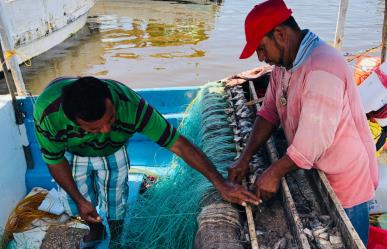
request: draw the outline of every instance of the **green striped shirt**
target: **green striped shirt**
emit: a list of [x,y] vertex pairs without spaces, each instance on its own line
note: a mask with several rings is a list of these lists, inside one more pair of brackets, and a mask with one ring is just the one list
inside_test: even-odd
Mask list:
[[61,78],[53,81],[37,99],[34,108],[35,133],[42,152],[43,160],[48,164],[56,164],[63,161],[65,150],[80,156],[104,156],[111,155],[124,145],[134,133],[139,132],[156,142],[161,146],[169,148],[173,145],[179,136],[178,132],[155,110],[142,98],[134,91],[121,83],[111,80],[103,80],[107,85],[110,90],[112,98],[112,102],[116,109],[115,122],[112,124],[110,133],[100,133],[94,134],[85,131],[65,116],[61,103],[61,96],[62,88],[76,80],[75,78]]

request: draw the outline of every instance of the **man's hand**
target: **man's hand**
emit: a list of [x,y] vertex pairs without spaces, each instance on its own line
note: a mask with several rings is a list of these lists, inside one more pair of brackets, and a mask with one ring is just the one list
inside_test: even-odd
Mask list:
[[246,201],[247,202],[257,205],[259,200],[253,193],[251,193],[242,187],[224,179],[222,175],[217,171],[210,161],[201,150],[187,140],[184,136],[180,136],[175,143],[170,149],[173,152],[177,155],[183,158],[185,162],[193,168],[197,170],[209,179],[220,193],[225,200],[242,205],[246,205]]
[[238,159],[232,166],[228,168],[228,179],[231,181],[238,183],[240,183],[244,178],[247,174],[249,169],[249,164],[248,162],[244,160]]
[[77,205],[79,213],[81,217],[84,221],[92,223],[96,223],[101,222],[101,218],[98,215],[94,206],[82,196],[77,187],[72,176],[68,162],[65,158],[62,163],[54,164],[49,164],[48,166],[51,174],[57,183],[69,194],[72,199]]
[[84,199],[77,203],[78,210],[80,215],[82,219],[88,223],[99,223],[102,221],[95,208],[92,204],[92,203]]
[[282,177],[275,174],[274,173],[272,168],[268,168],[268,169],[264,171],[260,177],[255,181],[256,193],[257,197],[260,199],[266,200],[274,196],[274,194],[278,191],[280,184],[281,178]]
[[294,170],[298,169],[295,163],[286,155],[280,159],[272,164],[269,168],[265,170],[262,174],[255,182],[256,190],[256,194],[259,198],[264,200],[270,198],[278,191],[282,177]]
[[226,83],[226,87],[232,87],[236,85],[239,85],[249,80],[253,80],[258,78],[266,73],[271,72],[273,68],[272,66],[267,66],[265,67],[260,67],[256,68],[246,71],[240,73],[235,75],[232,75],[221,81],[224,81]]
[[235,184],[229,181],[224,181],[226,182],[223,182],[222,186],[218,188],[218,190],[223,198],[224,200],[244,206],[246,206],[246,203],[251,203],[249,204],[257,205],[260,203],[259,199],[255,195],[244,188],[243,186]]

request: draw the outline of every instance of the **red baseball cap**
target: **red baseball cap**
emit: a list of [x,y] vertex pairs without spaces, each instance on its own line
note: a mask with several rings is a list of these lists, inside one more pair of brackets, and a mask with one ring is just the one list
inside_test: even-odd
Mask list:
[[250,11],[245,20],[245,26],[246,44],[240,56],[240,59],[244,59],[250,57],[254,53],[261,42],[265,34],[269,32],[282,23],[290,17],[292,13],[291,9],[288,9],[285,3],[281,0],[269,0],[257,5]]

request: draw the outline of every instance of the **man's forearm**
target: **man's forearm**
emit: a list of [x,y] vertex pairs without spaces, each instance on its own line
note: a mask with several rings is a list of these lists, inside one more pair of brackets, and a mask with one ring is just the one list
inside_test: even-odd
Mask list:
[[275,126],[271,123],[264,119],[264,118],[257,116],[257,118],[256,118],[251,132],[244,150],[243,151],[240,157],[240,159],[248,162],[261,146],[268,140],[272,133],[275,128]]
[[294,170],[299,169],[299,167],[291,160],[289,156],[285,155],[283,157],[275,162],[270,166],[270,170],[273,172],[274,176],[278,178],[279,179]]
[[67,160],[66,160],[62,163],[52,165],[48,165],[51,174],[55,180],[59,185],[61,187],[66,191],[73,200],[77,205],[80,201],[85,200],[84,198],[79,191],[75,183],[70,170]]
[[175,143],[170,149],[173,152],[184,160],[187,164],[201,173],[206,177],[213,183],[216,188],[219,188],[225,180],[221,174],[217,171],[211,162],[206,156],[203,152],[190,142],[183,136],[180,136]]

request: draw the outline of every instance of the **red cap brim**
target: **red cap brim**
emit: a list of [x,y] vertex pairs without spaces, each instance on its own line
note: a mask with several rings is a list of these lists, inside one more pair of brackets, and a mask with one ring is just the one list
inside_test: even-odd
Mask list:
[[[256,42],[249,42],[248,44],[247,42],[239,58],[240,59],[245,59],[251,57],[254,53],[259,45],[259,42],[257,45]],[[260,38],[259,40],[261,40]]]

